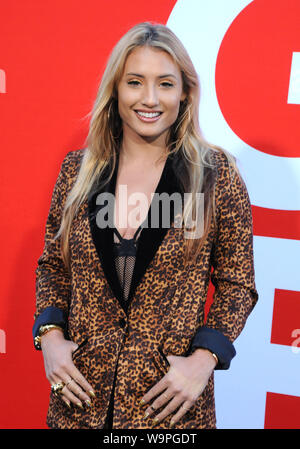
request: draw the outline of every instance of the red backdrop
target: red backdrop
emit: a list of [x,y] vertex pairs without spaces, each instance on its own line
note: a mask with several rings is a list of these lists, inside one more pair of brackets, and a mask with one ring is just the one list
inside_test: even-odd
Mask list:
[[88,129],[88,121],[82,119],[91,109],[105,64],[112,47],[127,30],[139,22],[148,20],[166,23],[176,0],[127,1],[113,0],[108,1],[92,0],[42,0],[16,1],[1,3],[0,27],[1,45],[0,68],[5,74],[6,92],[0,94],[0,114],[1,130],[0,137],[2,178],[1,187],[1,250],[2,254],[1,271],[1,290],[0,327],[6,334],[6,352],[0,354],[0,375],[1,395],[0,428],[46,428],[45,422],[49,392],[49,383],[45,377],[42,354],[34,349],[31,335],[35,298],[35,270],[37,259],[43,250],[43,235],[53,187],[63,158],[67,151],[82,148]]
[[[177,0],[153,0],[149,2],[137,0],[42,0],[16,0],[1,4],[0,27],[0,109],[1,181],[1,244],[2,254],[1,269],[0,336],[0,381],[1,389],[0,428],[46,428],[45,424],[49,394],[49,384],[45,376],[42,354],[34,349],[31,334],[35,304],[35,269],[42,250],[45,227],[53,187],[62,161],[66,153],[83,147],[88,128],[88,120],[83,118],[90,112],[107,59],[113,46],[130,27],[141,21],[166,22]],[[260,151],[278,156],[299,157],[298,133],[299,104],[289,105],[287,117],[286,105],[275,103],[274,93],[284,88],[279,73],[268,58],[271,46],[276,46],[279,63],[286,57],[286,49],[293,41],[293,52],[299,51],[299,16],[291,12],[297,1],[290,0],[289,7],[279,0],[275,2],[255,0],[244,14],[230,26],[220,49],[216,74],[216,83],[220,108],[231,127],[238,136]],[[298,210],[279,210],[253,206],[254,235],[299,241],[300,231],[300,215]],[[291,346],[290,330],[299,328],[299,292],[277,288],[274,297],[273,322],[270,343]],[[266,399],[265,427],[300,427],[299,408],[300,397],[268,392]],[[257,50],[266,50],[262,60],[269,71],[257,71]],[[276,30],[285,17],[289,24],[284,36]],[[256,31],[245,48],[247,28]],[[275,136],[276,148],[268,141],[270,133]],[[271,10],[276,12],[276,17],[268,18]],[[210,284],[209,299],[214,290]],[[257,143],[257,135],[264,146]],[[249,79],[254,82],[249,90]],[[284,67],[290,68],[289,61]],[[251,110],[259,113],[248,114]]]

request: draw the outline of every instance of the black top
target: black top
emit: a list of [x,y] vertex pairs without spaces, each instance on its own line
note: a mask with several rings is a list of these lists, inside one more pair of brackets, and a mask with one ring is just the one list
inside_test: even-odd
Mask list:
[[117,229],[113,227],[114,235],[114,242],[113,251],[115,262],[116,269],[122,292],[123,292],[123,300],[127,301],[131,285],[132,277],[135,265],[138,242],[138,234],[142,228],[140,224],[135,233],[133,238],[127,239],[122,237]]

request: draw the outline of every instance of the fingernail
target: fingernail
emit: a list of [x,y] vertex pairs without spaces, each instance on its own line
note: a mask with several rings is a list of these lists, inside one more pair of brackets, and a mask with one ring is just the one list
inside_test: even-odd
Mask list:
[[85,404],[86,404],[90,407],[92,407],[92,405],[90,401],[89,400],[85,400]]
[[71,408],[71,406],[69,401],[66,400],[64,401],[69,408]]
[[140,406],[145,404],[145,401],[142,399],[139,403]]
[[144,419],[145,419],[150,415],[148,414],[150,413],[146,412],[143,418]]
[[83,408],[83,407],[82,403],[78,402],[77,401],[77,406],[81,408],[82,410]]
[[96,397],[95,393],[91,390],[90,389],[89,393],[92,398],[95,398]]
[[152,422],[153,426],[154,425],[158,424],[159,420],[156,418],[154,418]]
[[175,424],[175,422],[171,421],[170,424],[170,428],[172,428]]

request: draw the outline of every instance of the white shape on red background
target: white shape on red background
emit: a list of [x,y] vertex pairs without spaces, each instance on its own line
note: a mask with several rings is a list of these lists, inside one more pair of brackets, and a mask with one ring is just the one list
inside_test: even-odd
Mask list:
[[[266,395],[268,391],[300,397],[299,368],[300,356],[292,347],[270,343],[271,335],[275,288],[300,291],[299,261],[300,251],[300,242],[293,240],[254,236],[254,252],[256,284],[259,295],[259,301],[247,321],[246,327],[235,342],[237,355],[233,360],[229,371],[215,371],[217,428],[264,428]],[[245,180],[252,204],[266,208],[285,210],[300,210],[300,158],[280,157],[264,153],[252,147],[237,136],[227,123],[220,110],[215,90],[215,69],[219,49],[226,32],[239,13],[252,2],[248,0],[213,0],[209,2],[194,0],[178,0],[170,16],[167,24],[183,42],[191,57],[199,76],[201,87],[201,95],[199,119],[202,131],[206,139],[225,148],[237,157],[239,167]],[[289,93],[295,102],[295,94],[298,84],[298,56],[294,51],[289,91],[282,93],[287,101]]]
[[300,104],[300,52],[293,52],[291,70],[290,81],[289,86],[288,101],[286,101],[290,104]]
[[[220,109],[216,93],[215,80],[215,70],[218,53],[225,34],[231,24],[241,11],[253,1],[246,0],[214,0],[207,2],[196,0],[178,0],[170,16],[167,24],[178,36],[184,44],[190,55],[197,71],[200,80],[201,90],[201,95],[199,116],[201,128],[206,139],[227,149],[238,158],[238,164],[246,183],[252,204],[261,207],[284,210],[300,210],[300,158],[274,156],[260,151],[252,147],[242,140],[228,125]],[[282,92],[283,95],[287,101],[288,92]],[[265,182],[257,182],[261,179]]]

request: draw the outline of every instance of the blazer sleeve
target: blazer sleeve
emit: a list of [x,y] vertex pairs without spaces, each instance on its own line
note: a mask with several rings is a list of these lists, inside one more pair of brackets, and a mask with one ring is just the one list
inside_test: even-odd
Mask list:
[[52,195],[51,203],[46,225],[43,251],[37,262],[37,267],[35,271],[36,277],[36,308],[34,316],[35,321],[32,329],[33,337],[37,336],[40,325],[49,324],[57,324],[64,328],[66,334],[66,326],[69,306],[71,287],[71,282],[70,275],[64,264],[60,249],[60,238],[54,239],[55,236],[59,229],[63,210],[68,191],[70,188],[70,171],[74,152],[69,152],[65,157],[62,163],[58,177],[56,181]]
[[216,183],[215,192],[217,227],[216,237],[212,247],[211,260],[213,271],[211,277],[211,281],[215,288],[212,304],[209,311],[205,325],[198,329],[192,343],[192,349],[199,347],[211,350],[218,356],[219,362],[215,369],[229,369],[231,360],[236,354],[233,342],[241,332],[249,315],[257,302],[258,298],[255,281],[253,250],[253,234],[252,213],[250,200],[246,186],[239,172],[228,163],[227,158],[223,155],[222,163],[218,167],[218,178]]

